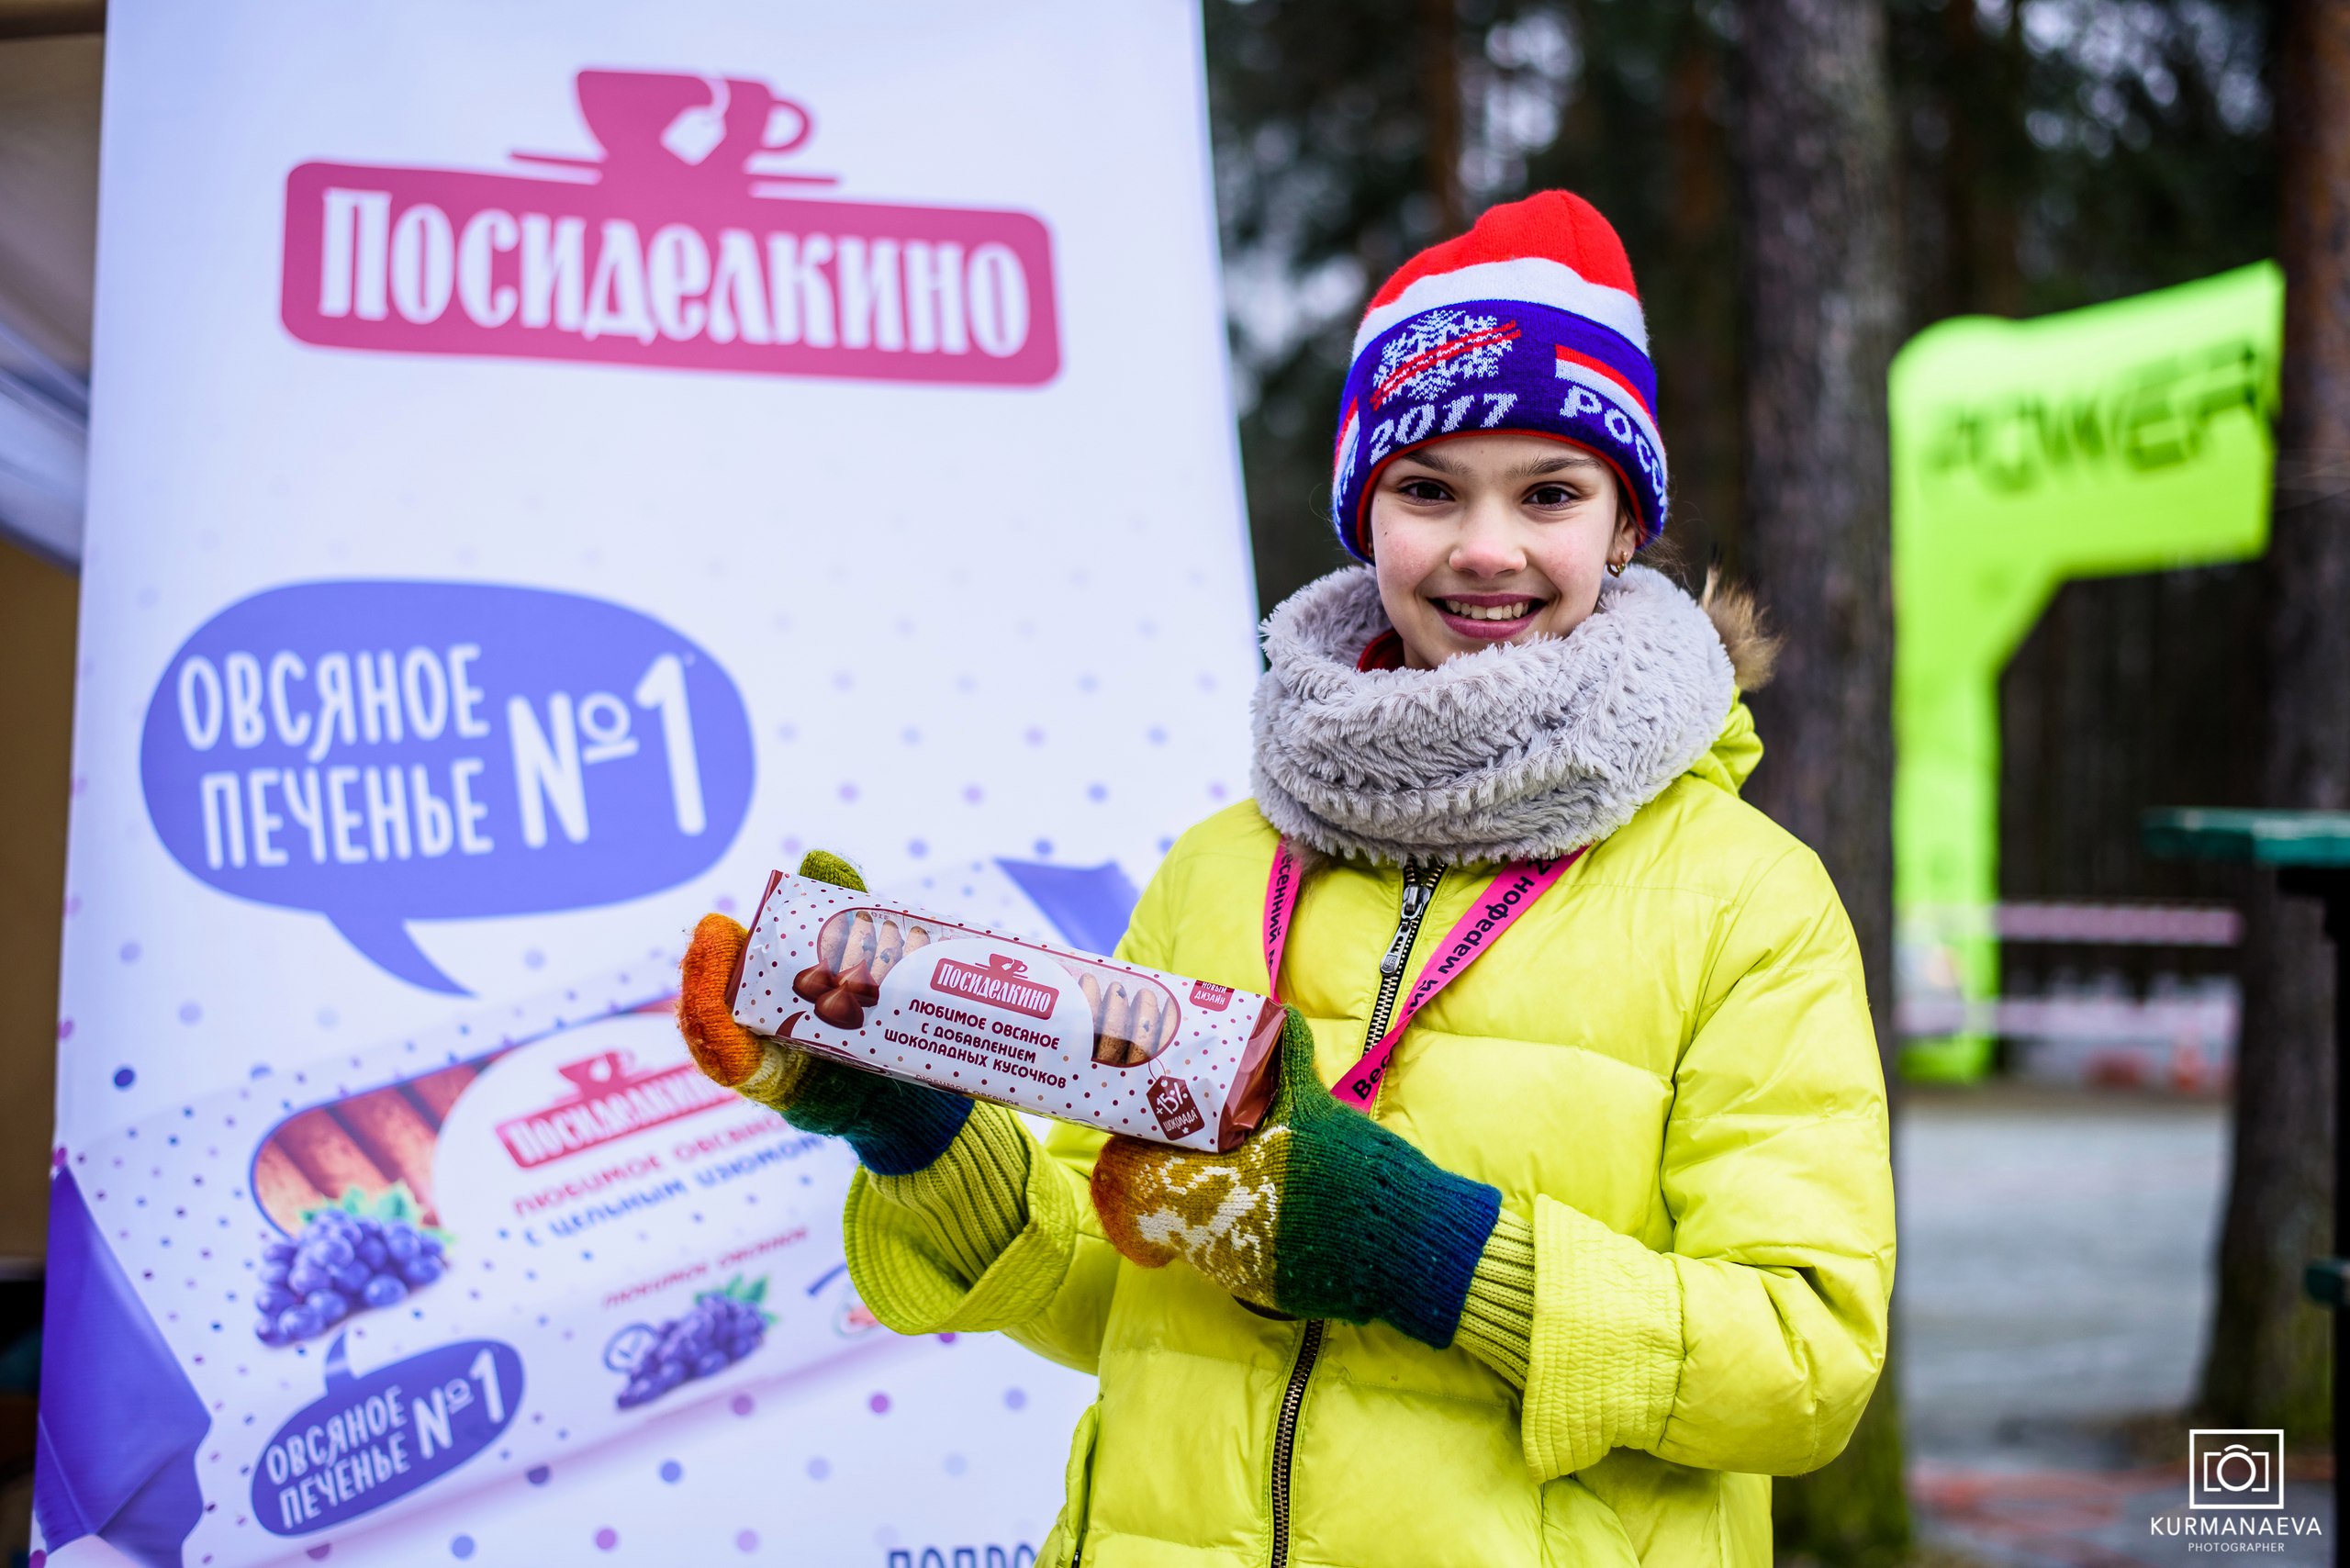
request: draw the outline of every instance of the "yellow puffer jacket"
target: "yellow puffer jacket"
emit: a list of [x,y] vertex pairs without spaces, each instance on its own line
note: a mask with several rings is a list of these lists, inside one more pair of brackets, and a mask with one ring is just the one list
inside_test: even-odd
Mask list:
[[[1856,945],[1832,886],[1814,855],[1735,795],[1761,751],[1740,703],[1708,756],[1586,856],[1472,968],[1428,1005],[1402,1043],[1375,1114],[1445,1167],[1494,1185],[1536,1234],[1536,1299],[1529,1372],[1522,1391],[1460,1348],[1437,1351],[1386,1327],[1273,1321],[1249,1313],[1189,1267],[1136,1268],[1106,1242],[1084,1191],[1100,1135],[1058,1126],[1029,1173],[1026,1229],[969,1288],[928,1260],[904,1208],[851,1195],[849,1252],[857,1282],[882,1319],[908,1331],[1001,1329],[1049,1359],[1100,1375],[1100,1397],[1075,1434],[1066,1506],[1043,1561],[1094,1568],[1423,1568],[1551,1564],[1768,1568],[1770,1480],[1825,1464],[1846,1442],[1882,1367],[1895,1249],[1886,1103]],[[1143,897],[1120,952],[1130,960],[1252,991],[1268,989],[1258,926],[1276,835],[1246,802],[1202,823],[1179,842]],[[1401,872],[1346,862],[1316,871],[1301,900],[1285,960],[1285,997],[1312,1019],[1326,1081],[1360,1054],[1401,906]],[[1404,973],[1457,922],[1495,868],[1453,867],[1444,873]]]

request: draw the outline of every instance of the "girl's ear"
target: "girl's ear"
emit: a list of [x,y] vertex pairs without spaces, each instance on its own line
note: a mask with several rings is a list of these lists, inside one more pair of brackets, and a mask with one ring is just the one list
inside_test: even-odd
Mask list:
[[1619,484],[1617,528],[1610,547],[1610,558],[1628,560],[1637,553],[1643,532],[1639,519],[1628,499],[1623,495]]

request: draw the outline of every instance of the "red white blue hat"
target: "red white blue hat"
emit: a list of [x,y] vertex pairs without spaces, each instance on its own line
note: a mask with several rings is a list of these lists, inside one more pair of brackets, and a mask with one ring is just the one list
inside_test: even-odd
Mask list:
[[1334,519],[1342,545],[1359,559],[1370,560],[1369,500],[1382,468],[1404,449],[1450,437],[1504,431],[1546,435],[1586,448],[1612,465],[1641,524],[1643,544],[1662,532],[1668,484],[1664,450],[1654,421],[1655,383],[1643,316],[1628,257],[1615,230],[1591,204],[1568,191],[1549,191],[1485,211],[1470,232],[1426,250],[1398,271],[1373,297],[1355,337],[1338,435],[1334,476]]

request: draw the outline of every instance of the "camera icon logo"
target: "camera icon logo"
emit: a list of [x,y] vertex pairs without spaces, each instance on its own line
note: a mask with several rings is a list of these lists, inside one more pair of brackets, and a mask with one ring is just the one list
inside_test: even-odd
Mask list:
[[2285,1506],[2282,1429],[2193,1429],[2189,1435],[2189,1506],[2193,1509],[2281,1509]]

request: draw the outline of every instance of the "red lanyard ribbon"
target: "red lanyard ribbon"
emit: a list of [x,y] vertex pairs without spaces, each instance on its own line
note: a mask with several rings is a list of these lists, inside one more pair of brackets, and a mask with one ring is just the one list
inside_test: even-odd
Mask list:
[[[1504,867],[1447,935],[1407,992],[1397,1002],[1387,1030],[1331,1090],[1335,1097],[1361,1110],[1371,1110],[1399,1041],[1419,1011],[1479,958],[1580,858],[1585,848],[1580,847],[1563,857],[1549,860],[1521,860]],[[1284,839],[1277,849],[1268,883],[1262,930],[1269,986],[1278,997],[1281,969],[1302,879],[1297,858]]]

